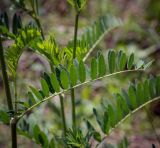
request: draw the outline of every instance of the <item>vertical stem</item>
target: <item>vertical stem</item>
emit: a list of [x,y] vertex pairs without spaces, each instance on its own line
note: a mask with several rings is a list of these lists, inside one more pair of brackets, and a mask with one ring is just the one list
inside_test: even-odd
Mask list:
[[[5,88],[6,96],[7,97],[8,109],[13,111],[13,107],[11,95],[10,90],[9,84],[8,77],[6,69],[6,65],[5,62],[3,49],[1,37],[0,38],[0,59],[2,70],[3,80]],[[12,119],[11,119],[11,124],[10,122],[11,128],[12,144],[12,148],[17,148],[17,137],[16,124],[17,124],[16,122],[12,122],[13,121],[15,121],[15,117]]]
[[71,95],[72,109],[72,119],[73,127],[77,128],[76,127],[76,116],[75,103],[75,95],[73,87],[71,90]]
[[17,93],[17,81],[15,76],[14,85],[14,91],[15,103],[15,112],[16,114],[18,109],[17,106],[17,100],[18,102]]
[[11,119],[11,124],[10,122],[11,126],[11,130],[12,142],[12,148],[17,148],[17,130],[16,129],[17,125],[17,121],[16,117],[15,117]]
[[0,59],[2,70],[3,79],[6,95],[8,107],[9,110],[13,110],[13,108],[11,96],[9,85],[8,76],[7,74],[5,61],[4,57],[4,53],[2,44],[2,40],[0,36]]
[[62,95],[59,95],[60,99],[61,109],[61,114],[63,126],[64,134],[65,137],[66,135],[66,122],[65,118],[64,105],[64,99]]
[[154,133],[155,133],[155,136],[159,144],[160,147],[160,138],[156,131],[156,130],[153,123],[153,119],[150,113],[147,108],[148,107],[145,107],[146,115],[147,113],[148,120],[152,128]]
[[78,27],[79,13],[78,11],[75,18],[75,24],[74,35],[74,39],[73,52],[73,61],[75,59],[76,55],[77,39]]
[[[79,13],[80,12],[77,12],[75,18],[75,25],[74,34],[74,38],[73,53],[73,61],[76,57],[76,54],[77,40],[78,27]],[[71,91],[71,95],[72,109],[72,117],[73,127],[77,128],[76,127],[76,116],[75,101],[75,95],[74,88],[72,88]]]

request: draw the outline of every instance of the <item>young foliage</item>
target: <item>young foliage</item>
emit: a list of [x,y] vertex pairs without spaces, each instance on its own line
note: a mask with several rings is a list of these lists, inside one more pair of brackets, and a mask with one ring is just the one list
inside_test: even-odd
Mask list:
[[49,61],[52,65],[57,65],[59,64],[61,59],[62,59],[60,56],[58,47],[55,40],[53,36],[50,36],[50,38],[45,40],[41,41],[38,42],[35,49],[36,51],[36,52],[40,53],[40,54],[45,56]]
[[77,11],[78,12],[79,12],[85,7],[87,0],[67,0],[72,7],[74,7]]
[[86,142],[87,137],[86,139],[81,130],[82,129],[77,129],[73,128],[74,129],[68,129],[68,130],[66,134],[65,142],[68,148],[74,148],[72,147],[79,148],[89,148],[89,144],[87,140]]
[[40,33],[37,29],[29,26],[23,29],[19,30],[19,31],[15,37],[14,37],[15,39],[14,43],[8,48],[6,50],[5,55],[7,62],[7,66],[8,64],[9,71],[12,75],[13,76],[15,77],[18,64],[18,62],[20,58],[20,57],[24,51],[25,50],[29,48],[35,47],[34,46],[37,40],[39,40],[41,38]]

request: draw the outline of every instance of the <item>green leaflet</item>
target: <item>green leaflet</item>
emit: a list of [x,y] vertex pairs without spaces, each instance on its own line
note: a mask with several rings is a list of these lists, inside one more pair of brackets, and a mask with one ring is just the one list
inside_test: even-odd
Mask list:
[[9,21],[8,16],[6,12],[5,12],[1,14],[0,17],[0,25],[3,26],[8,30],[9,30]]
[[109,125],[110,127],[109,121],[109,117],[107,111],[104,112],[103,125],[103,129],[102,127],[103,132],[108,134],[109,132]]
[[125,66],[126,66],[127,58],[125,53],[121,50],[120,50],[118,54],[118,64],[119,70],[124,70]]
[[49,148],[57,148],[55,139],[53,137],[50,141],[49,146]]
[[34,138],[38,141],[39,140],[38,136],[40,132],[40,129],[38,125],[35,125],[33,130],[34,136]]
[[41,144],[43,146],[41,147],[47,148],[48,146],[48,140],[44,132],[40,130],[39,126],[37,125],[35,125],[33,131],[34,137],[36,141],[37,142]]
[[131,84],[129,87],[128,93],[130,100],[130,101],[132,108],[138,107],[137,106],[137,100],[135,90],[133,86]]
[[41,94],[40,94],[38,90],[31,86],[30,87],[31,90],[38,100],[43,100],[43,98]]
[[118,98],[122,100],[121,101],[123,108],[123,114],[125,115],[130,111],[129,107],[127,103],[127,99],[126,101],[124,97],[123,99],[123,96],[121,94],[117,93],[116,96],[118,100]]
[[49,88],[47,82],[46,83],[45,79],[41,79],[41,83],[42,91],[46,98],[47,97],[49,96]]
[[100,77],[105,75],[106,73],[106,66],[104,57],[101,53],[98,58],[98,76]]
[[101,116],[98,114],[96,109],[94,108],[93,107],[93,112],[99,125],[102,127],[103,125],[103,121],[102,116]]
[[99,142],[101,142],[102,138],[101,140],[101,136],[100,133],[96,131],[92,124],[88,121],[86,121],[87,128],[88,130],[94,138],[96,140]]
[[118,122],[123,118],[122,107],[121,98],[117,98],[116,112],[117,113],[116,118],[117,116],[117,122]]
[[50,76],[52,86],[56,92],[59,92],[60,90],[60,86],[58,81],[54,73],[53,72]]
[[114,51],[112,50],[110,50],[108,54],[108,59],[109,69],[110,73],[113,73],[115,69],[116,63],[116,55]]
[[28,102],[29,106],[31,106],[35,104],[36,102],[36,101],[32,93],[30,92],[28,92],[28,98],[29,98]]
[[45,72],[44,73],[42,77],[46,80],[44,81],[46,81],[49,88],[49,90],[53,95],[55,92],[55,91],[51,83],[51,79],[49,75]]
[[144,94],[143,87],[141,83],[138,83],[137,86],[136,90],[137,94],[137,100],[140,106],[143,102],[144,98]]
[[112,105],[109,104],[108,107],[108,111],[109,121],[112,127],[114,127],[115,123],[115,112],[112,106]]
[[42,146],[44,148],[48,148],[48,141],[47,137],[44,132],[41,131],[38,136],[38,141]]
[[132,53],[129,57],[127,66],[129,70],[132,69],[132,68],[134,64],[134,54]]
[[75,86],[77,82],[78,78],[77,71],[76,67],[73,65],[71,65],[70,70],[70,76],[71,86]]
[[18,29],[21,29],[22,28],[22,24],[20,16],[17,16],[16,12],[13,17],[12,30],[13,33],[16,34],[18,33]]
[[151,77],[149,81],[149,90],[151,91],[149,91],[152,98],[156,96],[156,80],[153,76],[149,76]]
[[144,91],[144,98],[146,101],[150,99],[150,94],[149,85],[149,81],[147,80],[146,79],[143,85]]
[[60,74],[60,78],[62,85],[64,89],[68,89],[69,85],[69,81],[67,73],[63,68]]
[[97,78],[97,71],[98,67],[97,69],[97,63],[96,58],[92,58],[91,63],[91,75],[90,73],[92,80]]
[[82,60],[81,62],[80,60],[79,65],[79,79],[82,84],[86,79],[86,71],[85,66]]

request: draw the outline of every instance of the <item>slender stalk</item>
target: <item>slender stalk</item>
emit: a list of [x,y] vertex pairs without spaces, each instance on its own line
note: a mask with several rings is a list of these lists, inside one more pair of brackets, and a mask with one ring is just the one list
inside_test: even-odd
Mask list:
[[75,17],[75,25],[74,29],[75,27],[74,32],[74,39],[73,52],[73,61],[76,57],[76,53],[77,41],[78,25],[79,18],[79,14],[78,11]]
[[15,112],[16,114],[18,110],[17,105],[18,98],[17,97],[17,81],[15,76],[14,85],[14,90],[15,102]]
[[[6,96],[7,97],[8,109],[13,111],[13,107],[11,95],[10,90],[8,77],[6,69],[6,65],[5,62],[3,49],[1,37],[0,38],[0,59],[2,70],[3,80],[5,88]],[[12,119],[10,124],[11,126],[12,145],[12,148],[17,148],[17,132],[16,128],[17,120],[16,122],[12,122],[12,121],[15,121],[15,117],[14,116],[13,120]]]
[[148,120],[154,133],[157,140],[159,144],[160,147],[160,138],[156,131],[156,130],[154,126],[153,119],[150,112],[148,111],[147,107],[144,107],[145,110],[148,118]]
[[3,79],[6,95],[8,107],[9,110],[13,110],[13,106],[12,101],[11,94],[9,86],[9,82],[7,73],[6,68],[5,60],[4,57],[4,53],[2,44],[2,40],[0,36],[0,59],[2,70]]
[[[74,34],[74,38],[73,53],[73,61],[76,57],[76,54],[77,40],[78,27],[79,13],[80,12],[77,12],[75,18],[75,25]],[[72,109],[72,119],[73,127],[77,128],[76,127],[76,116],[75,101],[75,95],[74,88],[72,88],[71,91],[71,95]]]
[[76,127],[76,111],[75,107],[76,109],[75,102],[75,95],[74,88],[72,88],[71,91],[71,95],[72,109],[72,119],[73,127]]
[[62,95],[59,95],[60,99],[61,109],[61,114],[63,126],[64,134],[65,137],[66,135],[66,122],[65,118],[64,105],[64,100],[63,102],[64,99]]
[[10,122],[11,127],[11,131],[12,141],[12,148],[17,148],[17,129],[16,131],[17,127],[17,118],[15,117],[11,119],[11,124]]

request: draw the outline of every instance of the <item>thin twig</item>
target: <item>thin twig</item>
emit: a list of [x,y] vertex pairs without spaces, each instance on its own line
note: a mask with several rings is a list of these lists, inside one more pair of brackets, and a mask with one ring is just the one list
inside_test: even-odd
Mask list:
[[[80,12],[76,12],[75,20],[75,24],[74,37],[74,41],[73,52],[73,56],[72,60],[74,60],[76,57],[76,53],[77,43],[77,39],[78,27],[79,13]],[[73,127],[76,127],[76,112],[75,99],[75,95],[74,88],[72,88],[71,91],[71,95],[72,109],[72,117]]]

